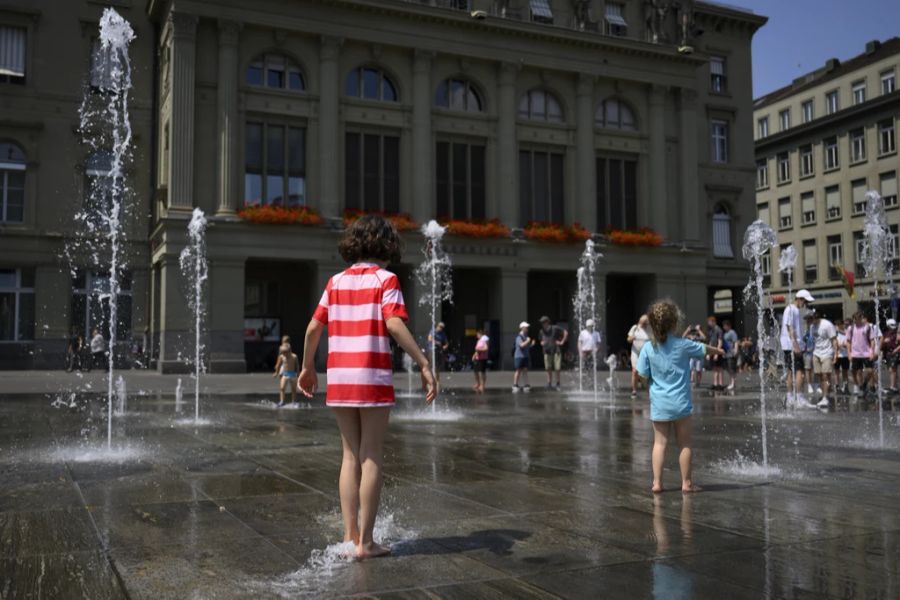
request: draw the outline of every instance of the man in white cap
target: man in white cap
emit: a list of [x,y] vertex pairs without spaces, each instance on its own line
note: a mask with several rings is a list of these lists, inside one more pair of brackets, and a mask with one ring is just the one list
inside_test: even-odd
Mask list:
[[802,393],[804,378],[804,364],[802,347],[803,325],[801,310],[815,300],[808,290],[802,289],[795,294],[793,302],[785,307],[782,318],[780,341],[784,357],[785,367],[788,371],[787,384],[787,405],[808,405],[806,399]]
[[900,361],[900,339],[898,339],[897,321],[890,317],[886,322],[887,328],[882,337],[881,344],[881,351],[882,361],[886,368],[889,374],[889,386],[887,391],[892,394],[897,393],[897,368]]
[[601,334],[595,330],[595,323],[593,319],[587,319],[584,329],[580,333],[578,339],[578,347],[582,360],[582,364],[585,372],[591,372],[595,367],[595,358],[597,353],[600,352]]
[[[514,351],[513,353],[515,370],[512,391],[516,393],[521,391],[530,392],[530,386],[528,383],[528,369],[530,365],[530,354],[532,346],[536,343],[534,339],[529,337],[529,332],[530,324],[523,320],[519,325],[519,332],[516,337],[514,344]],[[520,386],[520,379],[523,385],[524,386]]]
[[829,390],[835,363],[838,355],[838,348],[837,331],[832,322],[825,318],[817,311],[813,311],[813,322],[811,332],[814,343],[813,352],[813,373],[818,376],[823,396],[817,404],[818,408],[829,408]]

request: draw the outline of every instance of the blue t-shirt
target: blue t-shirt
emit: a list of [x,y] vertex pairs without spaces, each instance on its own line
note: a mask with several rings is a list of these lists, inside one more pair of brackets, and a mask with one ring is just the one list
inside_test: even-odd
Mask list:
[[524,334],[520,333],[516,336],[514,354],[514,358],[521,359],[528,358],[530,353],[530,348],[524,348],[520,345],[528,341],[529,337]]
[[705,345],[676,336],[669,336],[663,344],[648,343],[643,346],[637,362],[637,371],[639,375],[650,380],[651,421],[673,421],[692,415],[690,369],[690,358],[704,358],[706,351]]

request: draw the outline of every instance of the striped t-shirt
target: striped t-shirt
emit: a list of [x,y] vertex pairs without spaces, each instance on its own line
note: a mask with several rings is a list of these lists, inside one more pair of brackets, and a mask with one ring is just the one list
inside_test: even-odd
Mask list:
[[407,321],[408,316],[397,275],[370,263],[357,263],[330,279],[312,318],[328,326],[328,346],[326,404],[330,406],[375,407],[394,405],[392,357],[386,320],[395,316]]

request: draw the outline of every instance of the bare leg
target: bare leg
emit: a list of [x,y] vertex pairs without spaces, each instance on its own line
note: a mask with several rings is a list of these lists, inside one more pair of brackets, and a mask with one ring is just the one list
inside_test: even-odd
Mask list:
[[344,542],[360,543],[360,531],[358,522],[360,503],[360,488],[361,474],[360,461],[361,421],[360,412],[370,409],[345,408],[333,408],[337,420],[342,440],[343,454],[339,483],[342,516],[344,524]]
[[674,422],[675,433],[677,442],[679,447],[679,462],[682,478],[682,491],[687,493],[700,491],[699,487],[693,484],[692,479],[692,452],[691,448],[692,436],[692,426],[691,417],[686,417]]
[[652,466],[653,476],[652,491],[655,493],[663,492],[662,477],[665,454],[671,422],[659,422],[653,421],[654,433],[654,442],[652,450]]
[[631,380],[632,394],[636,394],[637,390],[638,377],[637,372],[636,370],[632,369],[631,378]]
[[292,404],[297,404],[297,394],[298,380],[292,379],[291,381],[290,379]]
[[357,548],[357,558],[364,559],[390,554],[390,548],[381,546],[373,541],[373,533],[382,485],[383,443],[390,415],[390,408],[368,408],[359,410],[361,421],[361,437],[359,455],[362,472],[360,487],[360,502],[359,525],[360,536]]
[[279,390],[279,404],[283,406],[285,399],[285,380],[282,376],[280,383]]
[[513,383],[514,387],[518,387],[520,378],[521,371],[517,369],[514,373],[514,379]]

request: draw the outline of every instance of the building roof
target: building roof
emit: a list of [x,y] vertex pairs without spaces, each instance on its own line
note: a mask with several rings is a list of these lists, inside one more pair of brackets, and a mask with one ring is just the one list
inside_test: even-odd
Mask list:
[[865,52],[842,62],[835,58],[828,59],[824,66],[795,79],[792,83],[758,98],[754,103],[754,110],[767,106],[821,84],[853,72],[890,56],[900,53],[900,37],[893,37],[883,41],[874,40],[867,43]]

